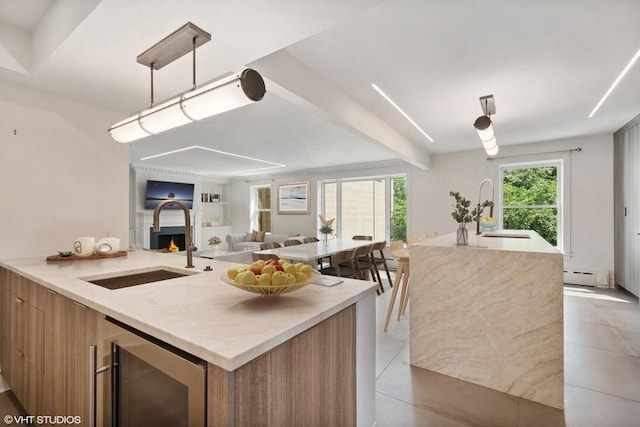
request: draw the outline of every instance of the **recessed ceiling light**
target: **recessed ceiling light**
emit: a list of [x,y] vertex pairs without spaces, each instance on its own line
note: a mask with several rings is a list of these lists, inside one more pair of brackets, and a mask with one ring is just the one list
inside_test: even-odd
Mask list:
[[612,92],[626,74],[631,68],[640,56],[640,48],[632,58],[604,95],[600,100],[593,110],[589,115],[588,118],[590,118],[595,115],[595,114]]
[[161,157],[178,153],[194,149],[199,149],[212,152],[219,154],[228,156],[267,164],[268,166],[261,168],[251,169],[239,171],[231,172],[232,173],[243,173],[255,171],[264,171],[262,170],[284,167],[287,165],[278,163],[260,159],[254,158],[233,153],[226,152],[206,147],[205,147],[195,145],[187,147],[140,158],[141,161],[149,160],[155,158]]
[[398,111],[418,130],[431,142],[435,142],[415,121],[407,114],[387,95],[375,84],[373,83],[370,85],[382,96]]

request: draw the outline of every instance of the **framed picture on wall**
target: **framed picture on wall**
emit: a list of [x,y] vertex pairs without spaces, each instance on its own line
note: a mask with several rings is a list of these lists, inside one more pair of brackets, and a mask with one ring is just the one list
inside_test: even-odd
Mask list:
[[278,186],[278,214],[310,214],[309,195],[309,182],[299,182],[297,183],[284,184]]

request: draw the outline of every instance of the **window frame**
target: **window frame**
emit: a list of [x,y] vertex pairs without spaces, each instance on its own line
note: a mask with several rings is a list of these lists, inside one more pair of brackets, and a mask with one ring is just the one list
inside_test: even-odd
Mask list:
[[[259,213],[262,212],[268,212],[272,215],[270,215],[269,233],[273,226],[273,187],[269,184],[263,184],[261,185],[254,185],[250,186],[250,216],[249,220],[250,224],[252,230],[264,231],[266,230],[260,230]],[[270,192],[270,198],[271,204],[268,209],[263,208],[261,209],[258,208],[259,204],[259,189],[269,188]]]
[[[385,182],[384,200],[385,214],[384,240],[390,241],[391,237],[391,214],[392,180],[395,178],[404,178],[408,187],[408,175],[404,173],[396,173],[396,174],[369,176],[362,176],[343,178],[331,178],[318,181],[318,189],[319,201],[318,199],[319,213],[325,214],[325,184],[336,183],[336,207],[335,236],[341,236],[342,234],[342,184],[346,182],[371,181],[382,180]],[[350,238],[350,236],[343,236],[340,238]],[[321,226],[318,220],[318,228]]]
[[555,158],[553,159],[512,163],[506,163],[498,165],[498,173],[499,177],[498,188],[499,214],[499,228],[505,228],[503,223],[505,206],[504,201],[504,172],[508,170],[547,167],[557,167],[556,198],[556,205],[516,205],[510,206],[506,209],[522,208],[526,209],[557,208],[557,243],[556,248],[565,253],[565,242],[567,242],[566,234],[569,227],[565,220],[567,217],[564,212],[568,210],[568,200],[566,197],[565,185],[568,168],[562,158]]

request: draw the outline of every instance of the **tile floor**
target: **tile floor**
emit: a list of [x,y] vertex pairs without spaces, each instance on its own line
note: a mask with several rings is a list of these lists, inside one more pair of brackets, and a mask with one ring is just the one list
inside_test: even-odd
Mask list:
[[[540,415],[538,410],[522,406],[509,425],[536,426],[565,425],[569,427],[640,427],[640,310],[638,299],[622,291],[573,286],[565,286],[565,403],[564,420]],[[426,392],[431,392],[444,384],[442,376],[428,375],[422,370],[409,367],[409,312],[399,321],[395,321],[395,311],[387,333],[382,330],[391,292],[387,291],[377,298],[376,397],[376,414],[379,427],[458,427],[468,425],[495,425],[486,421],[494,413],[501,410],[499,401],[486,391],[474,390],[467,398],[464,408],[457,412],[446,405],[428,407],[420,402]],[[18,414],[5,391],[6,387],[0,376],[0,415]],[[473,423],[459,421],[462,416],[477,417]]]
[[[565,289],[564,306],[565,332],[565,404],[564,419],[560,413],[520,403],[520,409],[509,422],[500,425],[526,426],[611,427],[640,427],[640,309],[637,298],[621,290],[609,290],[567,285]],[[441,378],[409,365],[409,312],[398,323],[393,316],[388,330],[385,334],[382,329],[391,292],[386,292],[377,298],[376,399],[376,413],[379,427],[437,426],[442,427],[472,425],[496,426],[489,419],[504,408],[491,392],[476,390],[471,396],[466,388],[462,394],[466,403],[456,411],[445,402],[427,407],[425,395],[434,393],[433,383],[447,385]],[[439,400],[430,396],[430,402]],[[487,390],[482,387],[472,386],[478,389]]]

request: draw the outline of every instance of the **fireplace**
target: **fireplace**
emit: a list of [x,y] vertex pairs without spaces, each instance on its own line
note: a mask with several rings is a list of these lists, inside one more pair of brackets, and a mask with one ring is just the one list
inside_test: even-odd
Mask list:
[[149,249],[167,249],[169,246],[172,239],[175,245],[177,245],[180,251],[186,250],[185,226],[169,226],[167,227],[161,227],[159,232],[154,232],[152,227],[150,227],[150,242]]

